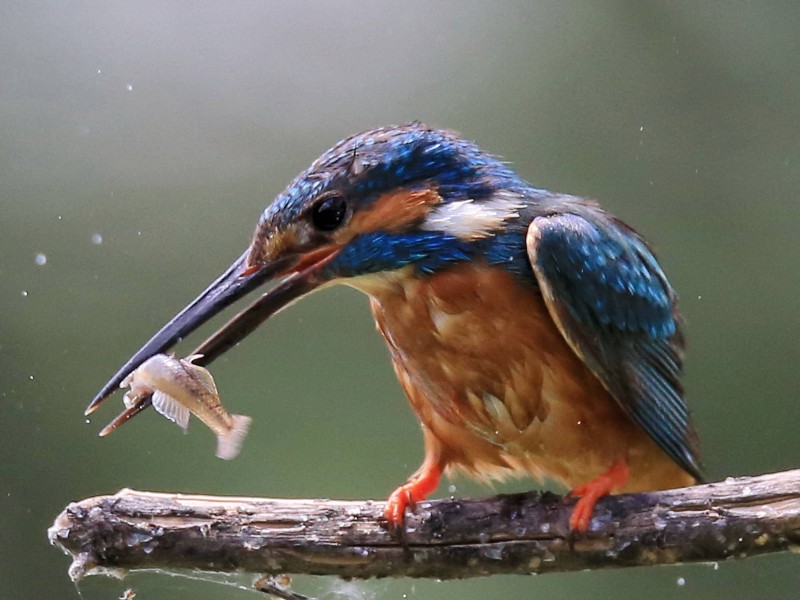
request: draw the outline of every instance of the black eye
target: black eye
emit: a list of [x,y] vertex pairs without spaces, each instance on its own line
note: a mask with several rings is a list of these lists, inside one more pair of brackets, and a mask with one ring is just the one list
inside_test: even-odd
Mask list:
[[311,211],[311,217],[313,225],[318,229],[322,231],[331,231],[337,228],[343,222],[346,212],[347,205],[345,199],[339,195],[335,195],[321,199],[314,204]]

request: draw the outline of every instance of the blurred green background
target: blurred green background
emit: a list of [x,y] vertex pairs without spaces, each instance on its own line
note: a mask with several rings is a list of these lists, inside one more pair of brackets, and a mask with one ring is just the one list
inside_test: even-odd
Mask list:
[[[45,530],[68,501],[129,487],[155,490],[290,497],[383,498],[419,464],[422,438],[390,369],[387,351],[375,333],[365,298],[348,289],[325,290],[282,313],[213,366],[226,406],[256,419],[241,456],[230,464],[215,458],[213,436],[196,422],[187,436],[151,411],[104,441],[95,434],[121,407],[118,395],[88,425],[81,413],[91,397],[133,350],[218,274],[246,246],[261,209],[310,161],[340,138],[366,128],[414,119],[453,129],[513,162],[520,173],[540,187],[596,197],[651,240],[682,299],[690,342],[687,370],[688,393],[702,438],[711,478],[800,467],[800,317],[800,201],[800,5],[796,2],[293,2],[38,2],[5,0],[0,7],[0,467],[0,596],[6,599],[56,598],[113,599],[131,585],[140,599],[247,598],[247,591],[152,573],[133,574],[125,583],[95,576],[75,587],[67,578],[68,559],[46,542]],[[743,562],[532,577],[502,577],[458,582],[389,581],[343,586],[332,580],[297,579],[297,590],[326,597],[469,599],[500,598],[796,598],[800,584],[798,556],[776,555]],[[458,479],[456,494],[486,494],[491,491]],[[535,484],[523,481],[499,489],[528,489]]]

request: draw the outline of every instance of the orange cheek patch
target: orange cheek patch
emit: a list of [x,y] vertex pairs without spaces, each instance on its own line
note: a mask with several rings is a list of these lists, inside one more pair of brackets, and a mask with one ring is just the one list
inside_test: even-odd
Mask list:
[[408,225],[419,221],[428,215],[431,207],[441,202],[441,197],[434,189],[420,190],[401,189],[383,194],[368,208],[355,215],[347,231],[352,236],[372,231],[381,230],[392,232],[402,230]]

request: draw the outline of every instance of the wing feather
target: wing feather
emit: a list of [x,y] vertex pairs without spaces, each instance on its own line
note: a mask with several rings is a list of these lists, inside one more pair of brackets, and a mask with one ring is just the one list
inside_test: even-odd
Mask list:
[[630,417],[677,463],[696,478],[702,479],[697,440],[683,396],[681,380],[684,341],[674,293],[654,256],[643,240],[633,231],[596,208],[587,206],[580,212],[536,217],[530,225],[527,234],[528,256],[551,316],[572,348],[588,365]]

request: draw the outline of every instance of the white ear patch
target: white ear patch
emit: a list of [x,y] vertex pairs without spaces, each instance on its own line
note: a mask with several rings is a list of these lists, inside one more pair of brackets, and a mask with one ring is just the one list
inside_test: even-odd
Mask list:
[[422,229],[430,231],[440,231],[450,234],[467,241],[486,237],[501,227],[504,222],[519,216],[518,212],[524,205],[522,195],[514,192],[500,190],[486,200],[476,201],[471,199],[447,202],[435,206],[421,225]]

